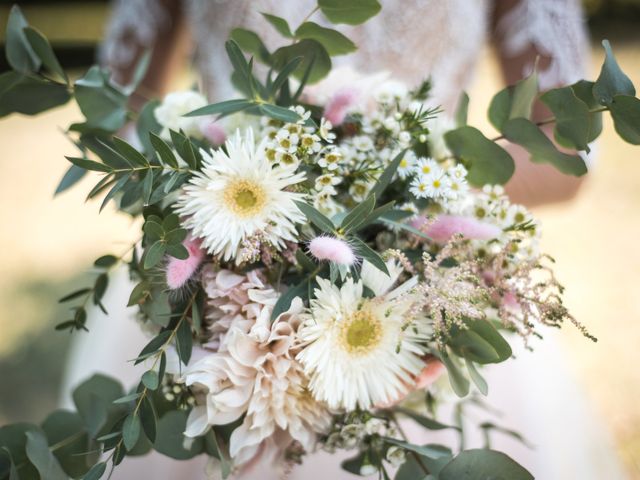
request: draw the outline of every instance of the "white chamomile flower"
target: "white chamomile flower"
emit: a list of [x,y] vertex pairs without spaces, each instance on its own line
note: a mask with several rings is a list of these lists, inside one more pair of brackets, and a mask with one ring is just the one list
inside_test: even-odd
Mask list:
[[343,180],[339,177],[338,177],[332,173],[329,173],[318,176],[315,181],[315,189],[319,191],[325,189],[323,188],[332,187],[340,183]]
[[358,151],[363,152],[368,152],[374,148],[373,140],[368,136],[361,135],[353,138],[353,144]]
[[412,180],[409,191],[417,198],[427,198],[427,190],[428,186],[424,176],[417,176]]
[[416,163],[416,155],[411,150],[407,150],[401,161],[399,162],[397,170],[398,175],[401,179],[405,179],[412,174]]
[[492,200],[497,200],[501,199],[504,195],[505,191],[503,186],[499,185],[484,185],[482,189],[483,193],[488,196]]
[[458,164],[453,167],[448,169],[447,172],[451,178],[459,181],[463,181],[466,182],[466,178],[468,173],[467,169],[461,164]]
[[387,451],[386,455],[386,459],[393,467],[398,467],[404,463],[406,459],[405,451],[399,447],[395,446],[391,446]]
[[442,172],[442,169],[436,161],[432,159],[428,158],[419,158],[415,167],[415,174],[422,176],[427,176],[436,173]]
[[284,168],[295,169],[299,165],[300,161],[298,157],[294,154],[286,151],[276,150],[275,159],[280,166]]
[[371,184],[364,181],[358,180],[353,183],[349,188],[349,192],[354,201],[359,202],[364,201],[371,188]]
[[511,225],[517,225],[525,223],[532,219],[532,217],[530,213],[524,206],[516,204],[508,206],[507,215],[507,223]]
[[425,192],[427,197],[436,198],[441,198],[449,196],[450,181],[449,177],[441,170],[425,176],[423,179],[427,185],[427,188]]
[[[365,261],[361,273],[361,279],[357,282],[350,278],[339,288],[326,279],[318,278],[319,287],[315,290],[308,315],[302,317],[302,323],[298,332],[301,340],[305,345],[297,356],[309,380],[309,388],[316,399],[327,403],[329,408],[351,411],[357,408],[368,409],[375,405],[388,404],[399,399],[406,391],[405,382],[411,384],[424,365],[421,358],[425,350],[424,342],[428,337],[426,330],[426,322],[415,318],[415,305],[418,300],[411,292],[417,281],[413,279],[391,290],[402,270],[394,261],[386,263],[391,275],[386,275]],[[364,285],[375,293],[375,298],[363,298]]]
[[303,200],[303,194],[286,191],[288,187],[304,181],[304,173],[296,173],[291,169],[272,165],[265,156],[266,139],[256,146],[252,130],[248,129],[243,136],[239,130],[226,142],[226,151],[218,149],[209,153],[202,151],[204,168],[189,181],[179,199],[177,213],[185,217],[184,226],[196,237],[202,239],[202,246],[211,254],[220,256],[225,260],[237,259],[242,242],[253,235],[260,232],[268,242],[277,248],[283,248],[285,240],[296,241],[296,224],[304,222],[305,218],[294,202]]

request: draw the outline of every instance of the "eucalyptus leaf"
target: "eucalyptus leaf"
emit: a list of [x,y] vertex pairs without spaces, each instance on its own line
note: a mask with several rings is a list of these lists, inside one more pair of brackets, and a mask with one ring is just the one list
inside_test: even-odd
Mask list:
[[615,128],[620,137],[627,142],[636,145],[640,145],[640,99],[632,96],[622,95],[615,95],[612,102],[609,106]]
[[123,424],[122,431],[122,436],[124,445],[127,450],[128,451],[132,450],[136,445],[139,439],[141,431],[141,424],[139,416],[134,413],[130,413],[126,418]]
[[219,114],[226,115],[244,110],[250,107],[255,106],[255,102],[244,99],[234,99],[211,104],[194,110],[184,115],[184,116],[189,117],[211,115]]
[[341,0],[318,0],[318,6],[322,12],[332,23],[341,24],[358,25],[363,23],[378,13],[381,9],[380,3],[376,0],[351,0],[347,1]]
[[149,269],[154,267],[160,263],[164,256],[166,251],[166,245],[161,241],[157,241],[149,247],[145,252],[144,257],[144,268],[148,270]]
[[509,140],[524,147],[531,154],[531,161],[538,163],[550,163],[562,173],[578,176],[584,175],[587,171],[587,169],[583,159],[576,155],[571,155],[560,152],[546,135],[532,122],[523,118],[510,119],[505,124],[503,130],[505,137]]
[[42,63],[48,70],[57,75],[65,81],[65,83],[68,83],[68,79],[57,58],[49,42],[43,34],[34,28],[30,27],[23,28],[23,31],[25,36],[31,46],[32,49],[42,62]]
[[498,480],[533,480],[534,478],[529,472],[504,453],[486,449],[474,449],[461,452],[443,468],[438,477],[439,480],[485,480],[489,479]]
[[64,175],[60,182],[56,188],[54,195],[57,195],[65,191],[70,188],[83,178],[87,171],[84,169],[75,165],[71,165]]
[[188,412],[183,410],[170,410],[159,419],[157,426],[156,439],[153,446],[155,450],[174,459],[181,460],[187,460],[194,457],[202,452],[203,448],[203,441],[202,437],[197,437],[193,439],[187,444],[186,439],[183,432],[185,431]]
[[613,101],[615,95],[622,95],[635,96],[636,92],[632,82],[620,68],[613,54],[610,44],[608,40],[603,40],[602,44],[605,50],[605,59],[600,74],[593,87],[593,95],[600,104],[609,106]]
[[350,237],[349,241],[353,246],[357,254],[370,263],[384,274],[389,275],[388,269],[385,263],[380,254],[367,245],[367,244],[357,237]]
[[553,113],[556,119],[555,129],[556,139],[565,146],[589,152],[589,148],[588,143],[591,136],[591,122],[589,109],[587,105],[577,97],[571,87],[564,87],[550,90],[541,96],[541,101],[546,104]]
[[296,204],[300,210],[307,218],[307,219],[322,231],[326,233],[334,233],[336,228],[336,227],[331,220],[316,209],[310,205],[304,202],[296,201]]
[[469,392],[469,388],[470,384],[469,380],[465,377],[457,363],[452,359],[454,358],[445,353],[441,354],[441,359],[447,370],[449,381],[455,393],[460,397],[465,397]]
[[103,476],[106,471],[107,466],[106,462],[101,462],[96,464],[95,464],[83,478],[83,480],[99,480]]
[[126,95],[117,89],[110,83],[108,72],[94,65],[84,76],[76,81],[74,90],[76,102],[87,120],[87,124],[92,127],[96,127],[111,132],[115,132],[123,126],[126,120],[127,114],[126,104],[128,99]]
[[15,113],[21,113],[27,115],[34,115],[66,103],[71,97],[66,85],[50,81],[41,77],[10,71],[0,75],[0,117]]
[[261,13],[264,18],[283,36],[289,38],[293,38],[293,35],[287,21],[283,18],[271,14],[265,13]]
[[232,38],[240,47],[244,51],[254,56],[259,59],[264,63],[268,63],[270,54],[268,50],[259,36],[253,31],[242,28],[234,28],[231,32],[230,38]]
[[295,38],[308,39],[312,39],[317,41],[325,47],[330,56],[335,56],[344,55],[356,51],[357,47],[351,40],[341,33],[333,29],[323,27],[311,21],[308,21],[299,26],[295,33]]
[[26,452],[27,456],[31,462],[36,468],[43,479],[52,480],[68,480],[68,477],[62,469],[59,463],[50,450],[45,436],[41,431],[34,430],[26,432],[27,441],[26,442]]
[[269,104],[260,104],[258,108],[261,113],[269,117],[288,123],[294,123],[302,119],[301,118],[300,115],[294,111],[287,108]]
[[33,49],[28,41],[24,31],[28,24],[19,7],[14,4],[9,13],[5,36],[5,51],[8,63],[15,71],[23,73],[30,73],[39,71],[41,63],[39,57]]
[[478,389],[485,397],[488,393],[488,385],[486,381],[479,372],[476,367],[472,360],[465,356],[465,363],[470,377]]
[[515,170],[515,165],[512,157],[501,147],[494,142],[488,139],[476,128],[469,126],[465,126],[445,133],[445,140],[450,150],[459,158],[468,163],[468,181],[475,186],[482,186],[486,184],[504,184],[510,179]]
[[291,45],[279,48],[272,54],[272,61],[273,65],[276,70],[281,70],[292,60],[297,57],[302,57],[303,59],[299,66],[293,71],[293,75],[298,79],[302,79],[307,71],[309,71],[307,83],[311,84],[317,82],[326,76],[331,69],[332,63],[329,54],[323,45],[317,41],[312,39],[304,39]]

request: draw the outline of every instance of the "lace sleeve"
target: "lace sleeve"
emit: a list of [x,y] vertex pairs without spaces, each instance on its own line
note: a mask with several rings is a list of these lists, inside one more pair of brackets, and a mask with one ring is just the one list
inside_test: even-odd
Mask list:
[[172,20],[171,6],[176,0],[114,0],[111,15],[106,31],[105,38],[100,49],[100,62],[113,68],[124,69],[129,68],[141,49],[145,49],[153,46],[160,34],[170,28]]
[[[496,21],[496,39],[500,50],[505,60],[523,53],[532,47],[542,55],[550,59],[549,67],[540,72],[540,85],[542,90],[574,82],[585,76],[588,47],[586,30],[581,6],[579,0],[517,0],[516,5]],[[528,74],[532,68],[533,59],[525,67],[523,74]]]

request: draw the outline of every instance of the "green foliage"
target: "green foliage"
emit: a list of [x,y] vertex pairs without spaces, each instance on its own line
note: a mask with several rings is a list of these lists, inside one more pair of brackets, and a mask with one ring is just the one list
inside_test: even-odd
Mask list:
[[127,117],[127,110],[126,106],[128,97],[109,81],[109,71],[94,66],[81,78],[76,81],[74,90],[77,103],[81,111],[86,118],[85,127],[111,132],[115,132],[123,126]]
[[38,471],[41,478],[49,480],[67,480],[67,476],[50,450],[46,438],[42,432],[35,430],[26,432],[27,440],[25,450],[28,458]]
[[357,47],[351,40],[341,33],[333,29],[323,27],[311,21],[308,21],[299,26],[295,33],[295,37],[299,39],[310,39],[315,40],[322,45],[330,56],[335,56],[344,55],[356,51]]
[[468,168],[468,181],[475,186],[481,186],[485,184],[504,184],[510,179],[514,172],[515,166],[513,159],[505,150],[494,142],[486,138],[478,129],[468,126],[464,126],[446,133],[445,140],[449,148]]
[[636,145],[640,145],[640,100],[636,97],[624,95],[615,95],[610,105],[609,105],[615,128],[620,137],[627,142]]
[[578,150],[582,150],[589,151],[588,143],[593,136],[594,127],[592,125],[589,108],[582,100],[578,98],[571,87],[562,87],[564,88],[552,89],[541,96],[541,101],[546,104],[553,113],[556,119],[555,128],[555,137],[558,142],[564,146]]
[[154,446],[155,450],[165,455],[178,460],[187,460],[194,457],[202,452],[203,448],[203,437],[195,437],[186,449],[184,433],[186,426],[188,412],[181,410],[171,410],[164,415],[158,420],[156,439]]
[[578,176],[584,175],[587,171],[587,169],[583,159],[576,155],[571,155],[560,152],[546,135],[532,122],[523,118],[516,118],[508,121],[504,126],[503,131],[505,138],[525,148],[531,156],[531,161],[538,163],[550,163],[561,172],[569,175]]
[[621,70],[613,54],[610,44],[607,40],[603,40],[602,44],[605,50],[605,59],[600,74],[593,87],[593,95],[600,104],[609,106],[613,101],[615,95],[622,95],[635,96],[635,89],[630,79]]
[[380,3],[376,0],[351,0],[347,2],[340,0],[318,0],[318,6],[324,15],[333,23],[342,24],[357,25],[365,22],[370,18],[376,15],[381,9]]
[[24,31],[28,24],[19,7],[15,5],[11,8],[7,23],[5,42],[6,46],[5,50],[8,64],[15,70],[22,73],[32,73],[37,72],[41,65],[41,61],[28,40]]
[[530,118],[533,104],[538,92],[538,84],[536,70],[532,74],[515,84],[502,90],[494,96],[490,104],[489,111],[489,118],[492,124],[501,132],[506,121],[513,118]]
[[489,478],[499,480],[532,480],[534,477],[525,469],[504,453],[486,449],[475,449],[463,451],[450,461],[440,472],[438,476],[439,480],[484,480]]
[[143,257],[143,265],[146,270],[153,268],[159,264],[166,254],[179,259],[185,259],[189,257],[189,253],[182,243],[187,238],[187,231],[180,226],[179,221],[179,217],[175,214],[170,214],[163,219],[155,215],[148,216],[143,226],[145,244],[146,245]]
[[458,328],[453,331],[450,338],[447,343],[459,357],[467,358],[474,362],[482,364],[495,363],[500,363],[510,358],[512,354],[511,347],[494,326],[489,321],[482,319],[471,320],[466,323],[466,329]]
[[66,86],[37,76],[11,71],[0,75],[0,117],[13,113],[21,113],[27,115],[34,115],[66,103],[71,97]]
[[306,78],[308,83],[313,83],[317,82],[326,76],[331,69],[332,63],[329,54],[323,45],[317,40],[307,38],[291,45],[279,48],[272,54],[272,61],[273,67],[277,70],[281,70],[292,60],[298,57],[302,57],[303,59],[299,66],[293,71],[293,76],[299,79]]

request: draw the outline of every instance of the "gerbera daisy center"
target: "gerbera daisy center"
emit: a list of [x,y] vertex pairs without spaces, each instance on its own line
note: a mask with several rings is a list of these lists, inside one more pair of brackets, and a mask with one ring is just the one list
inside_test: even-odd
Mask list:
[[252,216],[259,212],[263,207],[265,202],[265,193],[263,188],[256,183],[246,180],[237,180],[228,184],[224,191],[224,200],[227,207],[236,214],[242,217],[247,217]]
[[369,310],[359,310],[351,315],[345,323],[343,327],[343,341],[345,346],[350,352],[363,354],[368,352],[378,344],[381,337],[381,323],[376,316],[372,314]]

